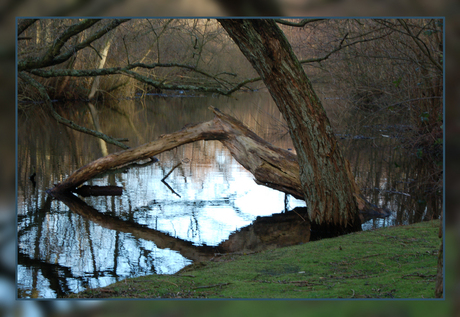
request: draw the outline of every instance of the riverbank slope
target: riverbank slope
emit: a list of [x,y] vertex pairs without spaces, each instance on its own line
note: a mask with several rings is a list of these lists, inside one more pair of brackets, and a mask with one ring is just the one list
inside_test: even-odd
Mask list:
[[173,275],[153,275],[127,279],[103,288],[89,289],[81,293],[69,295],[69,298],[387,298],[434,298],[438,253],[441,241],[438,235],[440,220],[435,220],[406,226],[399,226],[354,233],[334,238],[311,242],[299,245],[269,250],[251,254],[229,254],[217,256],[210,261],[192,264]]

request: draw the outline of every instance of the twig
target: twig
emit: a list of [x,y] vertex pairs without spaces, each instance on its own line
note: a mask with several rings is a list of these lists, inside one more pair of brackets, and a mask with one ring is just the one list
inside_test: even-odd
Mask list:
[[167,177],[179,166],[183,163],[181,162],[178,163],[172,168],[170,172],[166,174],[167,175],[163,177],[161,181],[163,181],[164,182]]
[[182,197],[176,192],[172,189],[166,181],[162,180],[162,181],[171,191],[173,193],[179,197],[180,198]]
[[325,19],[318,18],[314,18],[316,19],[304,19],[299,22],[292,22],[287,20],[281,19],[275,19],[275,23],[276,22],[280,24],[296,27],[303,27],[307,24],[309,23],[316,22],[324,20]]
[[354,298],[355,292],[353,289],[351,289],[353,293],[351,297],[349,298]]
[[189,275],[183,274],[184,275],[180,274],[182,275],[177,275],[175,276],[182,277],[190,277],[193,278],[197,276],[193,275]]
[[425,278],[435,277],[437,275],[427,275],[420,273],[416,272],[416,273],[407,274],[402,276],[402,278],[405,278],[411,276]]
[[209,285],[205,286],[201,286],[192,288],[193,289],[208,288],[218,287],[225,286],[230,284],[232,283],[221,283],[219,284]]
[[165,180],[176,168],[182,164],[182,162],[177,163],[173,168],[172,168],[170,172],[166,174],[167,175],[163,177],[161,181],[175,194],[180,198],[182,197],[179,194],[173,190]]
[[298,284],[313,285],[325,285],[322,283],[318,283],[306,281],[290,281],[286,283]]
[[180,287],[178,285],[172,282],[165,280],[160,280],[160,282],[165,282],[175,285],[176,287]]
[[293,210],[299,217],[303,219],[304,222],[306,222],[306,219],[300,215],[297,211]]

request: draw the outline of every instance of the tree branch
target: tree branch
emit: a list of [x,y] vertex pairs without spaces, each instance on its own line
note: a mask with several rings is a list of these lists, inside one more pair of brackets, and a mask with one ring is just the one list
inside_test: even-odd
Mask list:
[[425,42],[421,40],[418,36],[413,35],[412,31],[411,30],[403,19],[398,19],[398,21],[404,28],[407,32],[407,35],[413,39],[413,40],[426,57],[442,72],[443,70],[443,66],[436,61],[432,56]]
[[[404,28],[406,32],[400,29],[399,29],[397,25],[386,20],[381,20],[377,19],[376,22],[383,25],[388,28],[407,36],[411,37],[418,47],[422,52],[431,62],[438,70],[443,71],[443,66],[434,59],[431,55],[430,51],[426,45],[426,43],[417,36],[421,33],[421,30],[416,36],[414,35],[405,21],[401,19],[398,19],[399,24]],[[419,61],[413,61],[417,64],[423,67]],[[400,44],[408,47],[409,46],[401,41]],[[423,45],[422,47],[421,42]]]
[[218,93],[224,95],[228,95],[228,92],[220,88],[208,87],[198,86],[175,84],[169,85],[171,84],[165,84],[164,81],[160,82],[153,80],[136,72],[125,69],[121,69],[120,72],[137,80],[144,83],[152,86],[156,88],[168,90],[184,90],[197,91],[209,93]]
[[332,54],[337,52],[344,48],[355,45],[359,43],[362,43],[376,40],[381,39],[388,36],[394,32],[392,31],[391,31],[380,36],[366,39],[359,40],[345,45],[343,45],[344,40],[348,37],[348,33],[343,37],[338,47],[337,47],[322,57],[303,60],[299,61],[302,64],[308,63],[319,62],[323,61],[329,58]]
[[17,35],[19,36],[20,35],[28,28],[38,20],[39,19],[24,19],[19,22],[18,27]]
[[101,20],[99,19],[86,19],[78,23],[72,25],[65,30],[61,35],[56,38],[51,46],[45,54],[41,61],[44,63],[50,63],[54,58],[60,54],[62,48],[69,39],[74,36],[91,27],[95,24]]
[[[173,63],[160,64],[156,63],[152,64],[134,63],[124,67],[119,67],[96,69],[83,70],[67,69],[44,70],[40,69],[29,70],[28,72],[39,77],[47,78],[68,76],[77,77],[87,77],[111,75],[122,74],[134,78],[139,81],[159,89],[170,90],[186,90],[199,91],[211,93],[216,93],[224,95],[229,95],[238,90],[242,87],[250,83],[261,80],[260,77],[253,78],[245,80],[237,84],[228,90],[211,87],[203,87],[187,85],[164,84],[164,81],[156,81],[152,79],[133,71],[134,68],[141,68],[152,69],[158,67],[179,67],[188,69],[215,80],[221,85],[221,79],[217,79],[216,76],[223,74],[221,72],[215,76],[209,74],[203,71],[197,69],[193,66],[181,64]],[[226,83],[230,85],[235,85],[231,83]],[[225,74],[234,75],[230,73]]]
[[[38,76],[47,78],[64,76],[81,77],[101,76],[108,75],[120,74],[128,76],[153,87],[166,90],[182,90],[199,91],[209,93],[216,93],[228,96],[250,83],[260,81],[261,77],[247,79],[235,84],[216,77],[220,74],[212,75],[199,69],[194,66],[176,63],[161,63],[145,64],[141,62],[132,63],[124,67],[120,67],[85,70],[78,70],[66,69],[52,70],[30,69],[31,64],[26,65],[22,62],[20,62],[17,69],[21,70],[26,69],[30,73]],[[177,67],[184,68],[202,75],[215,81],[221,88],[196,86],[192,85],[166,84],[162,81],[156,81],[131,70],[138,68],[153,69],[157,67]],[[126,20],[114,20],[111,24],[99,31],[85,41],[76,45],[67,52],[56,57],[49,64],[53,65],[68,58],[78,50],[84,47],[90,46],[90,43],[101,36],[108,29],[112,29]],[[333,54],[345,47],[354,45],[358,43],[380,39],[390,34],[386,34],[380,37],[360,40],[344,45],[343,44],[348,35],[344,36],[340,42],[338,47],[321,57],[299,61],[302,64],[316,62],[320,62],[327,59]],[[318,21],[323,19],[305,19],[298,23],[299,26]],[[277,19],[276,21],[280,23],[285,22],[291,24],[294,22]],[[51,66],[49,65],[41,65],[40,67]]]
[[275,23],[276,21],[277,23],[294,27],[303,27],[307,24],[324,20],[325,19],[317,18],[315,19],[304,19],[299,22],[292,22],[287,20],[279,19],[275,19]]

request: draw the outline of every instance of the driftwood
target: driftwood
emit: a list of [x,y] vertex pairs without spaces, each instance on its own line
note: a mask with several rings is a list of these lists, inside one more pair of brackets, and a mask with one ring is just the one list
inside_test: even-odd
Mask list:
[[[221,112],[216,108],[210,107],[215,115],[213,120],[193,125],[189,125],[176,132],[161,136],[156,140],[137,147],[105,156],[82,167],[70,175],[67,179],[47,191],[52,195],[72,191],[88,180],[100,174],[123,165],[145,159],[185,144],[201,140],[219,140],[231,153],[234,158],[244,167],[254,175],[256,183],[287,193],[299,199],[305,199],[299,177],[299,166],[296,155],[286,150],[273,146],[258,136],[239,121],[232,117]],[[350,167],[350,163],[346,161],[347,174],[351,181],[358,208],[361,214],[367,214],[386,216],[390,213],[386,210],[379,208],[365,200],[356,183]]]

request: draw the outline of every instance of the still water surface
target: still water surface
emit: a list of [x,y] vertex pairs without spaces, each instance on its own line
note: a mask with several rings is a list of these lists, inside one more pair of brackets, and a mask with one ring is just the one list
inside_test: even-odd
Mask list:
[[[209,259],[217,252],[257,251],[269,247],[276,247],[289,236],[288,244],[308,242],[301,213],[287,212],[306,203],[274,190],[256,184],[251,174],[238,164],[218,141],[199,141],[159,155],[158,162],[123,169],[89,181],[88,185],[116,185],[124,188],[121,196],[72,197],[62,201],[52,199],[45,191],[80,167],[102,156],[120,150],[110,145],[106,146],[94,138],[68,129],[55,123],[40,107],[31,107],[19,114],[18,142],[18,298],[54,298],[89,288],[100,287],[131,277],[153,274],[172,274],[195,261]],[[364,114],[344,110],[339,99],[321,97],[345,155],[351,162],[358,182],[370,201],[393,211],[390,217],[383,219],[371,219],[363,224],[364,230],[385,226],[411,223],[439,216],[441,203],[440,197],[426,197],[423,186],[419,186],[424,170],[415,157],[401,149],[401,137],[411,128],[404,118]],[[127,144],[132,147],[154,140],[162,134],[175,132],[187,124],[213,119],[210,104],[239,119],[262,137],[277,146],[294,151],[285,123],[269,95],[264,92],[238,94],[235,98],[204,96],[153,96],[140,100],[110,101],[90,107],[86,104],[74,103],[56,105],[62,115],[84,126],[96,128],[113,137],[129,139]],[[162,179],[179,162],[183,162],[162,183]],[[28,177],[36,172],[34,184]]]

